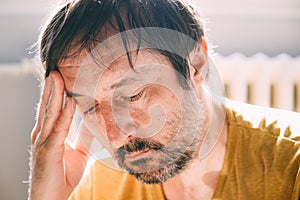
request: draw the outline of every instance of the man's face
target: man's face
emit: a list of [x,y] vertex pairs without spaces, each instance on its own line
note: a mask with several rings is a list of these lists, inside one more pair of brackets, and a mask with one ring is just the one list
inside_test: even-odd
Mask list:
[[70,58],[59,63],[59,69],[65,82],[66,91],[72,93],[84,122],[94,136],[108,149],[119,165],[132,174],[139,180],[146,183],[156,183],[165,181],[175,175],[185,167],[195,156],[205,132],[205,124],[207,120],[207,109],[204,101],[199,94],[199,87],[195,88],[192,84],[190,89],[184,89],[179,82],[178,75],[167,58],[151,50],[140,50],[139,54],[131,53],[134,71],[130,66],[126,55],[121,56],[104,66],[100,58],[97,63],[87,58],[87,52],[82,51],[80,56]]

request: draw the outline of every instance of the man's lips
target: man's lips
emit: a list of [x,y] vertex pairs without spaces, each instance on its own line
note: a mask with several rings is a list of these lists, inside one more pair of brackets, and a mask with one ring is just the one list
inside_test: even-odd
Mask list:
[[154,151],[151,149],[145,149],[145,150],[133,152],[126,154],[125,157],[126,161],[127,159],[130,160],[135,160],[140,159],[144,157],[150,153]]

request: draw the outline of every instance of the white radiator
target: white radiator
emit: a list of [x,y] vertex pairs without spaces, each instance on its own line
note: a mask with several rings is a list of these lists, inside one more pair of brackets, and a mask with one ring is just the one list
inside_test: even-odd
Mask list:
[[275,57],[269,57],[263,54],[259,54],[249,57],[248,57],[238,53],[228,56],[222,56],[218,54],[214,55],[212,59],[224,82],[226,96],[230,99],[252,104],[263,106],[278,108],[300,112],[300,56],[296,57],[291,57],[285,54],[279,55]]

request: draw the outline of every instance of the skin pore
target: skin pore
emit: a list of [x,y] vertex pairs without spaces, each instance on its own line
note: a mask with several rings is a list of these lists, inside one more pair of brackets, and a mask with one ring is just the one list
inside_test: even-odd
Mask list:
[[[210,126],[220,122],[214,122],[210,125],[211,115],[216,115],[223,108],[218,105],[212,105],[203,86],[203,78],[197,69],[207,67],[207,54],[202,51],[195,54],[190,66],[190,73],[192,89],[197,95],[199,103],[188,102],[182,105],[182,99],[190,99],[185,95],[192,95],[184,90],[178,81],[176,74],[172,68],[170,62],[164,57],[154,52],[142,50],[138,55],[133,56],[134,66],[143,73],[136,73],[130,68],[126,55],[116,60],[106,69],[91,69],[94,73],[98,70],[101,77],[92,81],[96,86],[91,93],[79,87],[86,88],[91,81],[87,81],[85,76],[80,76],[80,66],[88,53],[83,50],[78,57],[70,58],[59,63],[59,69],[64,81],[66,91],[73,96],[84,119],[92,131],[95,137],[103,143],[120,165],[142,182],[151,183],[163,182],[163,190],[167,199],[210,199],[216,187],[224,160],[227,137],[227,127],[225,123],[219,138],[216,144],[210,154],[201,160],[198,157],[198,152]],[[165,123],[161,130],[151,129],[144,129],[153,123],[149,112],[157,104],[163,109]],[[191,128],[195,127],[194,123],[188,123],[198,112],[183,116],[184,111],[190,110],[195,105],[199,107],[200,114],[198,118],[197,134],[190,133]],[[115,110],[129,109],[131,122],[123,117],[123,124],[119,123],[113,111],[113,105],[120,109]],[[136,80],[123,85],[123,87],[115,88],[119,81],[133,76],[134,73]],[[182,88],[175,93],[165,86],[165,79],[175,88]],[[146,73],[149,67],[155,68],[157,64],[161,67],[156,71],[150,71]],[[152,73],[153,75],[148,82],[142,81]],[[181,118],[185,118],[186,122],[180,125]],[[116,112],[122,116],[122,111]],[[124,103],[124,99],[129,102]],[[188,130],[183,132],[180,130]],[[150,133],[145,133],[146,130]]]

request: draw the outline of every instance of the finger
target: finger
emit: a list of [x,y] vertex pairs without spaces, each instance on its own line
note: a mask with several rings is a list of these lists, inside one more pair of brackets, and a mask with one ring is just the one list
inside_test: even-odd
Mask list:
[[49,100],[51,94],[52,88],[52,79],[51,77],[47,77],[45,80],[45,85],[44,83],[42,94],[41,92],[41,97],[40,102],[38,107],[37,118],[35,125],[31,134],[31,138],[32,144],[35,142],[37,135],[40,131],[43,119],[44,119],[45,114]]
[[53,89],[51,94],[50,101],[47,107],[47,112],[45,113],[45,117],[43,121],[41,133],[41,139],[44,140],[47,138],[54,128],[57,121],[62,114],[62,108],[64,96],[64,84],[63,80],[61,76],[58,72],[54,71],[56,72],[51,72],[51,76],[53,80],[53,86],[52,84]]
[[75,101],[70,97],[66,97],[66,103],[62,113],[54,128],[54,129],[49,138],[49,140],[54,140],[57,145],[60,145],[64,143],[69,132],[73,117],[75,110]]

